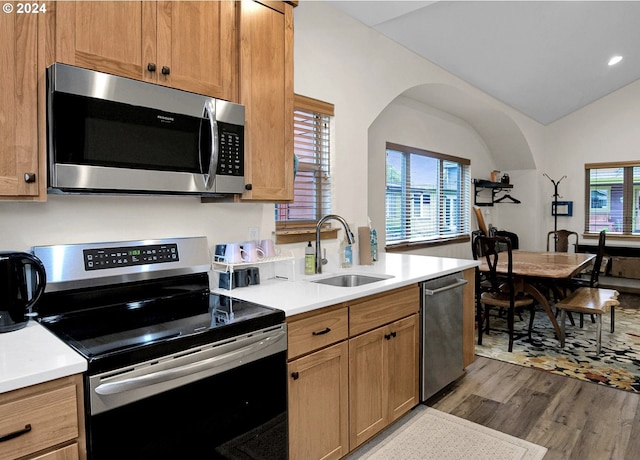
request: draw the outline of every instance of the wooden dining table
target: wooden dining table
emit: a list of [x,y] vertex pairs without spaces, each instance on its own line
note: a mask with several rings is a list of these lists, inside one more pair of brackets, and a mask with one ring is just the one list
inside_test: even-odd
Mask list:
[[[527,293],[539,303],[548,315],[559,340],[562,341],[563,335],[552,309],[548,299],[537,287],[542,284],[552,288],[560,284],[563,280],[567,280],[575,276],[592,263],[596,254],[578,253],[567,253],[539,251],[512,250],[512,271],[518,290]],[[498,257],[497,273],[507,273],[507,258],[505,253],[505,257]],[[479,271],[489,271],[485,258],[480,258]]]

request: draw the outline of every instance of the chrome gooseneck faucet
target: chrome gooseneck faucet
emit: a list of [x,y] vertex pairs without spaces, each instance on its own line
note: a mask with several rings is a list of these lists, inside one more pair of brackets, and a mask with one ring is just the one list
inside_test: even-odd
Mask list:
[[341,216],[330,214],[321,218],[318,222],[316,228],[315,262],[315,273],[322,273],[322,265],[326,264],[327,260],[322,257],[321,252],[321,245],[320,240],[321,228],[325,221],[332,219],[339,221],[343,226],[345,230],[348,243],[353,245],[355,242],[355,238],[348,225],[346,221]]

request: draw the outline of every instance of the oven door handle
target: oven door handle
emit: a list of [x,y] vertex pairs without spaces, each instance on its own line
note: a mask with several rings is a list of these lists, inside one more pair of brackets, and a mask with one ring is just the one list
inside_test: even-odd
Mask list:
[[276,334],[269,336],[251,344],[223,354],[206,359],[171,369],[168,369],[119,381],[103,383],[95,388],[95,392],[101,395],[109,395],[118,394],[152,385],[169,381],[194,374],[195,373],[214,369],[227,364],[232,361],[244,358],[272,346],[284,338],[286,338],[286,331],[281,331]]

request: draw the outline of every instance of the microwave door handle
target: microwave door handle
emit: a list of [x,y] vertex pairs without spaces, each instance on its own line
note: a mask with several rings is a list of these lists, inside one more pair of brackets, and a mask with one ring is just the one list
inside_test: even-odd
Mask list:
[[207,190],[211,190],[213,187],[215,179],[215,175],[217,168],[219,154],[218,153],[219,146],[218,137],[218,125],[215,116],[215,101],[211,99],[205,103],[204,108],[209,120],[211,136],[211,150],[209,168],[205,176],[205,186]]

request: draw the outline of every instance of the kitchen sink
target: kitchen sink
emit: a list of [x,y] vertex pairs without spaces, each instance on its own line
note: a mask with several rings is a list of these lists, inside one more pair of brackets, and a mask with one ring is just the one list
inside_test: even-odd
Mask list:
[[390,275],[375,276],[356,274],[344,274],[316,280],[311,282],[342,287],[355,287],[388,279],[394,277]]

